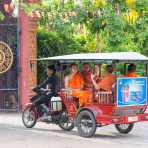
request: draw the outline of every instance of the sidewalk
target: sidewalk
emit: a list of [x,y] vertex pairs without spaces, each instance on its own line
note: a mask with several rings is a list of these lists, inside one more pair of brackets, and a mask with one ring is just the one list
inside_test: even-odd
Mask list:
[[[22,128],[26,127],[23,125],[22,118],[22,114],[20,113],[6,113],[0,112],[0,125],[6,125],[14,127],[24,127]],[[36,122],[38,123],[34,126],[37,128],[50,129],[59,129],[59,127],[57,125],[53,124],[48,124],[41,122]]]
[[15,126],[23,126],[22,120],[21,117],[21,113],[0,113],[0,124],[3,124]]

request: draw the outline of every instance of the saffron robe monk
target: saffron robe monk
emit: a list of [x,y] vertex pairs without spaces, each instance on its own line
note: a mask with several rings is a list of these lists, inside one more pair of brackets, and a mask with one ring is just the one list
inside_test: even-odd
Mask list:
[[100,72],[100,65],[99,64],[95,64],[94,67],[94,79],[97,84],[101,81]]
[[93,84],[91,78],[91,76],[92,72],[89,64],[88,63],[84,63],[82,69],[81,74],[83,78],[84,82],[84,90],[87,90],[91,92],[93,91]]
[[136,73],[136,65],[135,64],[132,64],[128,65],[127,75],[126,73],[125,77],[138,77]]
[[71,64],[70,69],[71,67],[71,73],[65,77],[65,88],[73,89],[72,90],[72,96],[73,96],[79,99],[79,106],[81,107],[87,104],[89,101],[91,97],[91,95],[89,91],[83,90],[84,86],[84,81],[82,77],[82,76],[78,70],[78,68],[76,64]]
[[112,87],[115,81],[116,77],[116,76],[112,74],[113,70],[113,69],[112,65],[107,65],[106,68],[106,75],[102,78],[100,82],[98,84],[94,79],[95,75],[91,75],[91,76],[95,89],[105,91],[111,91],[112,89]]

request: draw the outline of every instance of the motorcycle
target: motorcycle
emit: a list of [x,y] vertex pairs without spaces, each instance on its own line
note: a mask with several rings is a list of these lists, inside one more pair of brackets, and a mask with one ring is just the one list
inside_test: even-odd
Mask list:
[[36,106],[34,102],[41,97],[49,97],[50,92],[51,93],[49,90],[43,89],[37,90],[39,89],[34,88],[33,91],[37,94],[30,99],[30,103],[28,103],[23,111],[22,116],[22,120],[25,127],[29,128],[33,128],[36,124],[38,122],[44,122],[48,124],[50,124],[50,123],[58,125],[61,129],[68,131],[72,130],[74,128],[74,124],[73,121],[70,121],[66,108],[60,96],[54,96],[50,98],[48,98],[48,115],[43,121],[43,115],[44,117],[43,111],[41,107],[42,104],[38,106],[37,105]]

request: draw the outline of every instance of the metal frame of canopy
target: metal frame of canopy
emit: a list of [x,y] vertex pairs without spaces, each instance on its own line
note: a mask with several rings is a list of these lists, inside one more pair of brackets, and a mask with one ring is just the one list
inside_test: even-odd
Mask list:
[[133,52],[114,52],[110,53],[86,53],[74,54],[59,56],[43,58],[35,59],[38,61],[58,61],[60,63],[72,63],[76,61],[86,62],[107,63],[114,63],[114,62],[116,63],[121,62],[126,63],[141,62],[148,63],[148,57],[145,56],[139,53]]
[[[111,53],[86,53],[74,54],[58,56],[50,57],[36,59],[34,60],[41,61],[51,61],[58,64],[62,64],[67,65],[71,63],[77,63],[75,62],[85,63],[89,63],[106,64],[110,64],[123,63],[124,65],[124,73],[126,73],[126,65],[132,63],[141,63],[146,64],[146,72],[148,77],[148,57],[145,56],[139,53],[135,52],[113,52]],[[101,75],[101,72],[100,73]]]

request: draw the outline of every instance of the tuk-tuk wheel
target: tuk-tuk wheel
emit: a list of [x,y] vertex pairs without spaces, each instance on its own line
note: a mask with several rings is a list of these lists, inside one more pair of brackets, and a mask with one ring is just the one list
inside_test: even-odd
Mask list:
[[133,129],[134,125],[134,123],[129,123],[131,124],[116,124],[115,127],[119,132],[123,134],[127,134]]
[[96,121],[94,116],[93,113],[87,110],[84,110],[80,112],[77,117],[76,122],[76,123],[78,130],[79,135],[86,138],[91,137],[95,134],[97,125],[96,126]]

